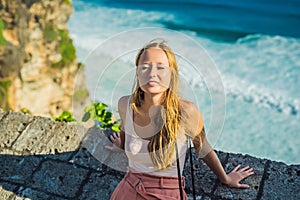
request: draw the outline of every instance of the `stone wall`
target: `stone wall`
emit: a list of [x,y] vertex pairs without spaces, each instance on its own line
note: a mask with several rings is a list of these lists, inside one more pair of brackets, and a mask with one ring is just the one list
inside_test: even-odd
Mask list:
[[[127,163],[126,159],[122,153],[112,153],[102,147],[110,143],[97,128],[91,128],[87,130],[82,126],[75,123],[69,123],[55,122],[48,118],[28,115],[17,112],[5,112],[0,109],[0,199],[17,199],[48,200],[79,199],[86,200],[93,199],[104,200],[108,199],[114,189],[125,173],[114,169],[120,168],[124,169]],[[222,185],[208,167],[193,153],[197,199],[222,199],[226,200],[237,199],[241,200],[258,199],[300,199],[300,165],[290,165],[265,159],[256,158],[251,156],[231,153],[217,152],[220,159],[226,171],[230,171],[235,166],[240,163],[254,167],[255,174],[243,181],[251,185],[251,189],[235,189]],[[187,180],[186,190],[191,200],[191,176],[189,168],[189,156],[186,161],[185,174]],[[101,162],[107,163],[109,167]]]

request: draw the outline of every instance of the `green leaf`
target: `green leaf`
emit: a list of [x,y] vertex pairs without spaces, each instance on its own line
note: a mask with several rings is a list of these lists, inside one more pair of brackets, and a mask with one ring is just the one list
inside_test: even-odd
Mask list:
[[95,107],[91,106],[88,106],[87,107],[86,106],[84,110],[85,112],[89,112]]
[[100,122],[100,125],[97,124],[97,127],[102,130],[107,129],[105,128],[112,129],[114,126],[114,131],[115,131],[119,132],[120,130],[119,125],[120,127],[120,121],[113,121],[113,113],[105,109],[109,106],[105,104],[100,102],[91,102],[93,103],[89,106],[85,107],[85,113],[83,117],[82,116],[82,121],[86,121],[90,119],[96,121]]
[[84,116],[82,117],[82,121],[85,122],[87,122],[90,118],[90,112],[85,112]]
[[68,111],[63,111],[58,117],[54,117],[52,118],[56,121],[64,122],[68,122],[77,121],[72,117],[72,113]]
[[120,130],[119,126],[114,125],[114,126],[111,127],[112,130],[116,132],[120,132]]

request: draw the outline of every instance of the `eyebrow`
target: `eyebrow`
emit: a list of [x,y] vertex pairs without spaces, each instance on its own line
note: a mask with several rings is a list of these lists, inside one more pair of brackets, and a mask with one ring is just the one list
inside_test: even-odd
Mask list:
[[[159,65],[169,66],[168,65],[168,64],[161,62],[156,63]],[[146,61],[141,64],[151,64],[151,62]]]

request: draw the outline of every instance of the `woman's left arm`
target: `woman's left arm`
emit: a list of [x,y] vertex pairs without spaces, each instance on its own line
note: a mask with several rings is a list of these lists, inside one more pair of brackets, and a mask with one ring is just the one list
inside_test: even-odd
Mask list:
[[214,151],[212,150],[204,157],[202,159],[216,175],[221,182],[231,187],[242,188],[249,188],[251,187],[247,184],[241,184],[240,181],[244,179],[253,174],[254,174],[253,168],[251,168],[248,166],[245,167],[240,169],[240,165],[237,166],[228,174],[227,175],[218,157]]
[[[224,169],[217,155],[208,142],[206,138],[206,133],[205,133],[203,120],[201,112],[193,103],[185,103],[189,106],[185,106],[186,113],[188,113],[187,127],[194,127],[190,132],[190,136],[192,137],[195,149],[196,154],[203,160],[216,175],[221,182],[231,187],[242,188],[249,188],[250,186],[246,184],[241,184],[240,181],[244,179],[253,174],[254,174],[253,169],[248,166],[244,167],[240,169],[240,165],[236,166],[231,172],[227,174]],[[197,126],[194,125],[197,124]]]

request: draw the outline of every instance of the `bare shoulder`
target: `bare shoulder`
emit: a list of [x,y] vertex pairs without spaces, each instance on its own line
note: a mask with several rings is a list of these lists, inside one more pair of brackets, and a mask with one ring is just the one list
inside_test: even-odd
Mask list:
[[188,116],[191,118],[199,117],[200,114],[201,116],[201,111],[199,109],[194,103],[184,99],[183,98],[180,102],[183,110],[187,115]]
[[118,103],[118,110],[122,118],[122,114],[123,116],[126,112],[126,110],[130,96],[130,95],[126,96],[122,96],[119,100]]
[[203,127],[203,121],[201,112],[197,106],[193,103],[189,101],[185,100],[181,100],[181,104],[183,112],[184,120],[183,127],[184,125],[187,134],[194,138],[194,137],[200,133]]
[[127,104],[130,97],[130,95],[126,95],[128,96],[123,96],[119,99],[118,104],[118,106],[123,106],[121,107],[125,106],[125,108]]

